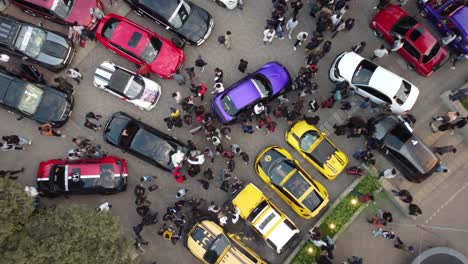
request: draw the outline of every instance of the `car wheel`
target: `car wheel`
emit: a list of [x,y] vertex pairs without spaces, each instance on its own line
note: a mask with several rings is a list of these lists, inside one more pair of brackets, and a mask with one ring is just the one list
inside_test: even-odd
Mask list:
[[420,8],[419,13],[422,17],[427,18],[428,16],[427,10],[426,12],[424,9],[421,9]]
[[382,32],[381,31],[374,29],[376,30],[373,30],[374,35],[378,38],[382,38],[383,36]]
[[408,65],[407,63],[407,68],[411,70],[415,70],[416,67],[412,64],[410,62]]
[[27,9],[25,9],[24,12],[25,13],[31,16],[36,17],[37,17],[37,14]]
[[219,0],[215,0],[215,2],[219,5],[224,8],[228,8],[227,7],[223,2]]

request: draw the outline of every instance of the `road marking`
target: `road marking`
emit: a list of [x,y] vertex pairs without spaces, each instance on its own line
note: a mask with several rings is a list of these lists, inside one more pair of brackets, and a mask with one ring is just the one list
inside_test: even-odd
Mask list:
[[436,216],[440,213],[441,209],[442,209],[446,206],[462,191],[468,186],[468,182],[463,186],[448,199],[445,203],[441,205],[441,207],[434,212],[425,222],[426,225]]

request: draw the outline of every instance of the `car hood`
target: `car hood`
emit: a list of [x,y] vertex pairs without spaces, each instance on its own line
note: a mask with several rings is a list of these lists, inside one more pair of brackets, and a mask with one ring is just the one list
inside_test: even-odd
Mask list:
[[145,83],[145,87],[142,95],[137,99],[143,103],[149,104],[145,106],[143,107],[145,107],[156,102],[159,98],[161,93],[161,89],[160,85],[150,79],[144,78],[143,79]]
[[41,51],[37,59],[38,60],[50,65],[59,65],[64,62],[67,58],[71,48],[73,47],[68,43],[67,39],[60,35],[51,32],[47,32],[46,41],[42,46]]
[[66,95],[51,88],[44,89],[44,94],[36,112],[34,115],[36,118],[44,122],[57,122],[64,121],[68,116],[71,110],[71,104],[67,99]]
[[97,6],[98,1],[96,0],[75,0],[72,8],[66,20],[68,23],[72,24],[76,21],[79,25],[87,26],[92,23],[93,18],[92,14],[90,12],[90,8],[96,8]]
[[181,28],[177,30],[177,31],[191,40],[197,42],[204,37],[207,33],[209,29],[209,25],[211,17],[209,13],[203,9],[195,5],[191,5],[191,13],[187,20]]
[[174,46],[171,42],[165,39],[161,38],[160,39],[163,43],[159,52],[155,60],[149,65],[152,71],[157,74],[166,79],[171,78],[174,73],[179,66],[185,59],[184,53],[179,49]]
[[337,67],[341,76],[349,82],[351,82],[354,73],[357,67],[364,58],[357,54],[353,52],[347,52],[347,53],[343,55],[338,63]]
[[237,86],[230,90],[226,93],[231,99],[237,109],[242,109],[260,98],[260,95],[255,86],[249,78],[244,81]]
[[404,10],[399,7],[395,5],[390,4],[385,8],[380,10],[373,18],[371,22],[371,27],[375,29],[374,23],[380,24],[381,27],[387,32],[389,32],[394,24],[402,17],[407,16],[407,14]]

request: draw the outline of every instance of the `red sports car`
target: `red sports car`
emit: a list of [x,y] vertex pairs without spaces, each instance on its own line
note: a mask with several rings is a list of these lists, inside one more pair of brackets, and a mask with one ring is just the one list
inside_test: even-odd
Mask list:
[[57,23],[71,25],[76,21],[80,25],[90,28],[94,27],[97,21],[93,17],[89,9],[98,7],[99,9],[103,10],[103,3],[99,0],[12,0],[12,3],[18,6],[26,13],[32,16],[41,16]]
[[57,159],[40,162],[37,174],[37,185],[39,194],[45,196],[54,197],[64,193],[95,193],[108,194],[126,191],[128,173],[126,160],[111,156],[105,156],[107,157],[95,159],[65,160]]
[[183,51],[175,46],[172,42],[145,28],[128,19],[115,14],[109,14],[102,19],[98,27],[96,34],[96,38],[108,49],[132,62],[143,67],[148,67],[149,71],[163,78],[170,79],[177,69],[181,67],[185,59]]
[[410,16],[402,9],[395,5],[389,4],[378,12],[371,21],[370,25],[377,37],[382,38],[392,45],[397,36],[401,34],[404,46],[397,51],[408,63],[409,68],[424,76],[429,76],[432,72],[436,70],[449,59],[449,54],[447,50],[440,45],[435,37],[431,34],[429,30]]

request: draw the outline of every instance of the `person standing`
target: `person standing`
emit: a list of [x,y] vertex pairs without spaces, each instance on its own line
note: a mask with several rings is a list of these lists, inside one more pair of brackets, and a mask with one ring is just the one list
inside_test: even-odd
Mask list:
[[421,209],[418,205],[411,203],[409,206],[409,214],[412,215],[417,216],[422,214],[422,210]]
[[291,39],[292,37],[292,33],[299,23],[295,15],[290,19],[289,19],[286,25],[286,29],[288,30],[288,38]]
[[215,73],[214,82],[217,83],[223,83],[223,71],[219,68],[215,68],[214,73]]
[[243,73],[245,73],[246,70],[248,65],[248,61],[243,59],[240,59],[240,62],[238,66],[238,70]]
[[271,43],[273,40],[276,33],[274,29],[273,28],[269,28],[264,31],[264,35],[263,40],[265,46],[267,43]]
[[366,42],[360,42],[359,44],[352,47],[352,51],[358,54],[361,54],[363,51],[366,45]]
[[175,73],[174,72],[173,77],[176,82],[179,86],[182,86],[186,84],[186,82],[185,77],[181,74],[179,69],[177,69]]
[[231,38],[232,32],[230,31],[226,31],[225,35],[224,36],[224,45],[228,50],[231,49]]
[[465,127],[468,121],[468,117],[465,117],[461,118],[461,119],[454,123],[454,127],[457,128],[461,128]]
[[172,97],[175,101],[177,104],[181,104],[183,100],[183,98],[180,92],[178,91],[172,93]]
[[106,212],[110,211],[111,207],[112,209],[112,204],[108,202],[106,202],[102,204],[96,209],[101,212]]
[[201,69],[200,70],[202,73],[204,70],[204,68],[207,64],[207,62],[203,60],[202,56],[200,55],[198,55],[197,59],[195,61],[195,66]]
[[457,89],[457,90],[453,92],[454,93],[448,96],[448,97],[451,101],[455,101],[465,99],[463,98],[468,98],[468,88],[463,88],[465,89]]
[[308,33],[306,32],[300,32],[297,36],[295,44],[294,42],[293,50],[296,51],[297,49],[298,44],[299,46],[302,45],[302,41],[303,42],[307,39],[308,35]]
[[382,171],[378,174],[378,178],[383,177],[387,179],[389,179],[394,178],[397,174],[397,170],[394,168],[390,168]]
[[468,59],[468,54],[459,53],[459,54],[455,55],[457,56],[452,60],[453,63],[451,69],[456,69],[456,67],[455,67],[458,62],[463,62]]
[[297,17],[299,11],[303,8],[303,4],[301,0],[296,0],[291,2],[291,6],[293,10],[293,18]]
[[183,188],[181,189],[180,189],[177,191],[176,198],[179,199],[185,196],[188,191],[187,189]]
[[245,163],[247,166],[249,163],[249,155],[245,152],[241,152],[238,154],[242,157],[241,158]]
[[401,48],[403,47],[404,43],[404,41],[401,35],[397,35],[393,43],[391,50],[393,52],[397,51]]
[[199,96],[201,101],[205,100],[204,99],[204,96],[207,90],[207,88],[205,84],[203,83],[201,83],[198,87],[198,98]]
[[455,153],[457,152],[457,149],[452,145],[446,145],[448,146],[436,147],[434,148],[434,152],[440,155],[441,156],[445,154],[450,152]]
[[41,135],[48,136],[54,136],[64,138],[66,137],[66,135],[62,135],[60,130],[55,130],[50,123],[46,123],[39,126],[38,129]]
[[211,94],[217,94],[223,92],[225,88],[224,87],[222,83],[215,83],[214,87],[214,91],[211,92]]
[[331,41],[327,41],[322,45],[320,53],[320,57],[322,57],[322,58],[330,51],[332,46],[332,42]]
[[77,83],[79,86],[81,79],[82,81],[83,77],[81,73],[80,73],[78,68],[71,68],[66,71],[67,78],[68,77],[74,79]]
[[372,57],[369,59],[373,60],[377,58],[381,58],[389,54],[389,51],[385,48],[386,47],[382,44],[379,48],[374,50],[373,53]]
[[0,54],[0,62],[5,62],[5,63],[9,62],[10,58],[10,56],[6,54]]

